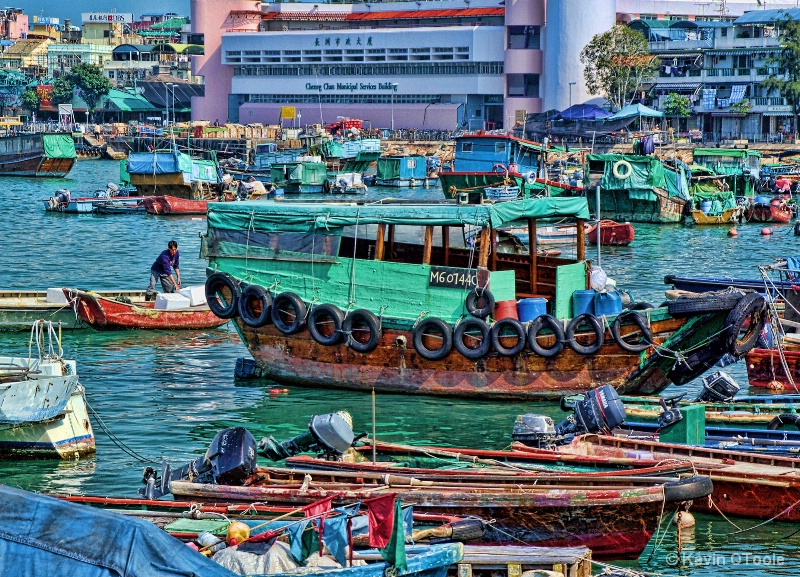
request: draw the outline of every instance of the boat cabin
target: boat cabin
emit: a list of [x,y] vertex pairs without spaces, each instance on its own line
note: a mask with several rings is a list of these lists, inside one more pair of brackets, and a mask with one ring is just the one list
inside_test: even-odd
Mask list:
[[[576,259],[540,255],[536,241],[537,220],[544,219],[575,219],[580,231],[589,214],[585,198],[543,198],[492,204],[464,205],[453,202],[321,203],[209,203],[208,233],[202,244],[211,268],[277,292],[291,291],[307,303],[332,303],[346,311],[364,307],[388,322],[414,323],[424,313],[452,323],[465,316],[464,299],[474,289],[489,289],[497,302],[534,297],[547,298],[549,312],[561,320],[571,317],[572,292],[589,288],[584,235],[576,235]],[[500,230],[509,227],[528,229],[529,247],[518,242],[505,245]]]
[[533,172],[534,177],[539,176],[541,156],[543,152],[543,148],[541,144],[506,135],[486,135],[472,134],[456,138],[453,172],[502,172],[506,169],[510,172],[526,175]]
[[752,182],[751,176],[758,180],[761,172],[761,153],[756,150],[747,149],[700,148],[693,150],[693,163],[713,170],[716,174],[728,177],[729,188],[737,196],[751,196],[755,193]]

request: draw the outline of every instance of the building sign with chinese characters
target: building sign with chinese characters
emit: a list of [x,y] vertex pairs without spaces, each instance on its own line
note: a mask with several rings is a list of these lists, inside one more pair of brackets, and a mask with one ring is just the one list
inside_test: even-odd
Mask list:
[[84,24],[99,23],[125,23],[129,24],[133,22],[133,13],[97,13],[93,12],[91,13],[82,13],[82,21]]
[[360,36],[355,38],[349,37],[316,37],[315,39],[314,46],[322,46],[329,47],[334,46],[338,47],[343,46],[366,46],[370,47],[373,46],[373,40],[372,36],[368,36],[365,38]]
[[334,82],[314,83],[308,82],[305,86],[305,90],[317,92],[342,91],[354,92],[359,90],[380,91],[390,91],[397,92],[398,84],[390,82],[379,82],[375,83],[363,82]]

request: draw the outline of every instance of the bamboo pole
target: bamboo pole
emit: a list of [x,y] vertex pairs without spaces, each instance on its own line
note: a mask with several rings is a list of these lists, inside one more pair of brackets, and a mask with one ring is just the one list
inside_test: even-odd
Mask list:
[[450,236],[450,227],[445,225],[446,226],[442,226],[442,243],[444,254],[444,266],[449,266],[449,258]]
[[537,294],[538,290],[538,258],[537,233],[537,224],[535,219],[529,217],[528,221],[529,235],[529,289],[531,294]]
[[585,234],[584,219],[577,219],[576,222],[577,248],[577,260],[581,261],[585,260]]
[[489,228],[485,228],[481,230],[479,244],[480,242],[479,253],[479,258],[478,267],[486,269],[488,264],[489,246],[490,241],[489,236]]
[[382,224],[378,224],[377,231],[377,235],[375,249],[375,259],[380,261],[384,259],[385,236],[386,228],[386,224],[380,223]]
[[433,226],[425,226],[425,235],[423,251],[423,264],[430,265],[431,255],[432,251],[433,237]]

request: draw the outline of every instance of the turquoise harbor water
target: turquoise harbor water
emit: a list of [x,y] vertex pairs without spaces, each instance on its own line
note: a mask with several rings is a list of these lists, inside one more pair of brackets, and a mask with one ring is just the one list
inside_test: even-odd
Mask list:
[[[303,431],[310,415],[344,409],[351,411],[357,431],[371,430],[371,396],[347,391],[318,391],[293,387],[288,394],[271,395],[269,384],[238,385],[232,380],[235,359],[248,354],[235,333],[225,328],[209,332],[131,332],[99,333],[90,329],[64,334],[65,355],[76,360],[89,402],[118,442],[133,451],[122,451],[95,420],[97,456],[77,462],[0,462],[0,482],[45,492],[134,496],[141,485],[142,457],[157,462],[163,457],[178,464],[202,454],[216,431],[230,425],[247,425],[257,438],[270,434],[280,439]],[[107,215],[66,215],[46,213],[40,200],[65,186],[75,194],[89,194],[117,178],[118,164],[104,161],[81,161],[66,180],[0,178],[0,213],[3,224],[3,244],[0,250],[0,289],[41,289],[58,286],[104,289],[146,288],[151,263],[172,237],[179,241],[184,285],[203,283],[205,262],[199,259],[198,233],[206,229],[205,219]],[[738,238],[728,238],[727,227],[636,226],[636,240],[630,248],[602,248],[602,265],[608,274],[642,301],[662,302],[664,274],[757,276],[756,265],[800,252],[800,237],[793,236],[792,226],[776,226],[771,237],[760,236],[761,225],[740,226]],[[724,573],[730,576],[800,575],[800,533],[796,524],[735,519],[738,529],[719,517],[699,516],[697,527],[683,533],[683,561],[676,566],[676,533],[671,527],[649,562],[650,548],[633,567],[657,574],[709,576]],[[564,418],[555,405],[469,401],[443,398],[380,395],[377,399],[377,432],[380,439],[402,442],[494,448],[507,447],[515,415],[538,410]],[[371,189],[369,197],[396,196],[439,199],[439,189]],[[27,352],[28,334],[0,334],[1,354]],[[742,364],[727,368],[742,384],[747,380]],[[691,385],[676,390],[697,390]]]

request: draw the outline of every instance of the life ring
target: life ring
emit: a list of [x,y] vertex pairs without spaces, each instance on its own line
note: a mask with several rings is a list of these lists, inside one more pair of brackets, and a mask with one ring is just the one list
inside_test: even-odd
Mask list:
[[493,165],[493,172],[498,173],[506,173],[508,172],[508,168],[504,165],[500,163]]
[[[591,355],[596,353],[603,347],[605,331],[602,324],[598,318],[588,313],[584,313],[572,319],[568,325],[565,334],[565,339],[569,347],[578,354],[587,355]],[[595,341],[587,345],[583,345],[575,340],[575,333],[583,322],[588,322],[593,333],[595,333]]]
[[299,296],[290,292],[277,294],[273,301],[271,313],[272,322],[279,331],[285,335],[293,334],[301,330],[306,320],[307,307]]
[[[614,177],[620,180],[625,180],[629,178],[632,174],[633,168],[629,161],[623,160],[618,160],[614,165],[612,171]],[[619,169],[624,168],[624,173]]]
[[[766,299],[759,293],[753,292],[743,296],[727,316],[726,323],[728,330],[728,343],[729,352],[739,359],[755,347],[766,321]],[[749,321],[749,326],[745,327],[746,321]],[[740,335],[744,328],[746,333]]]
[[495,305],[495,299],[492,293],[487,289],[476,289],[468,293],[465,301],[465,305],[468,312],[473,316],[480,319],[485,319],[494,311]]
[[767,430],[779,430],[783,424],[796,426],[800,431],[800,415],[788,413],[789,414],[780,414],[773,419],[767,426]]
[[[513,356],[518,354],[524,350],[526,343],[526,331],[520,322],[513,318],[506,318],[496,321],[491,329],[491,341],[494,348],[501,356]],[[516,337],[516,341],[514,345],[510,347],[506,347],[502,341]],[[514,334],[510,335],[502,333],[507,329],[511,329]]]
[[322,304],[311,309],[307,323],[309,332],[313,339],[319,344],[329,346],[339,343],[342,339],[343,334],[342,330],[344,318],[344,314],[337,306],[330,304]]
[[[217,316],[224,319],[230,319],[234,317],[238,310],[238,300],[241,293],[241,289],[239,283],[226,273],[217,272],[210,275],[207,279],[205,285],[205,296],[210,310]],[[224,305],[222,299],[228,303]]]
[[[528,328],[527,337],[528,345],[531,351],[540,356],[546,358],[550,358],[555,356],[563,350],[565,337],[564,331],[559,320],[552,316],[546,314],[537,317],[533,320]],[[546,328],[551,330],[556,341],[554,345],[550,347],[545,347],[538,343],[537,337],[541,331]]]
[[266,289],[256,284],[250,284],[243,289],[238,300],[238,312],[244,323],[250,327],[257,328],[264,326],[271,320],[271,314],[272,298]]
[[[653,343],[653,335],[644,318],[640,313],[631,310],[620,314],[616,318],[611,328],[611,333],[618,346],[627,352],[638,353],[648,349]],[[630,343],[624,340],[620,332],[623,323],[630,319],[636,325],[641,333],[641,340],[636,343]]]
[[[432,317],[428,317],[419,322],[413,331],[413,342],[415,350],[419,355],[428,360],[440,360],[444,358],[451,352],[453,344],[453,330],[450,325],[438,318]],[[429,348],[425,342],[429,339],[441,339],[441,346],[438,348]]]
[[374,350],[380,342],[382,335],[382,331],[379,320],[371,311],[364,309],[359,309],[350,313],[344,320],[342,330],[347,336],[347,345],[355,351],[363,353],[368,353]]
[[458,324],[454,331],[454,345],[457,351],[465,357],[472,360],[477,360],[483,357],[490,352],[491,344],[489,327],[484,321],[478,318],[467,317]]

